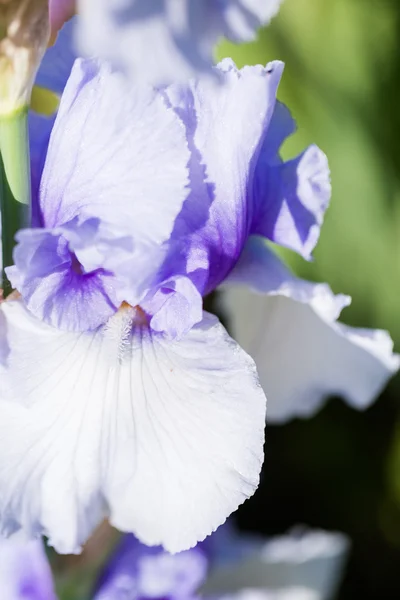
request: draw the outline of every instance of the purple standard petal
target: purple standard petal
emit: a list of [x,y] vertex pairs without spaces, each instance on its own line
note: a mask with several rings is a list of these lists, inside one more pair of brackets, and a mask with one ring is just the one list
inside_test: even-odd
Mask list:
[[265,69],[259,66],[238,70],[230,60],[224,60],[219,67],[225,85],[217,86],[205,80],[191,82],[189,86],[172,86],[166,89],[166,95],[185,125],[191,154],[190,169],[190,193],[177,220],[173,234],[175,243],[164,266],[163,276],[166,280],[178,272],[191,278],[202,295],[207,294],[220,284],[234,267],[250,234],[256,230],[282,245],[295,248],[308,257],[316,241],[330,192],[329,175],[325,156],[315,147],[311,147],[295,160],[283,164],[278,153],[283,140],[294,131],[295,126],[288,110],[281,104],[276,102],[276,93],[283,67],[281,62],[270,63]]
[[41,542],[37,540],[29,541],[18,535],[8,540],[0,539],[0,582],[1,598],[5,600],[57,600],[54,589],[51,570]]
[[[42,180],[40,202],[46,227],[53,227],[71,220],[83,211],[119,226],[127,223],[133,237],[142,238],[149,244],[161,244],[169,238],[175,219],[186,196],[188,152],[184,128],[172,110],[166,107],[160,95],[149,87],[130,86],[124,79],[104,65],[91,61],[77,60],[63,95],[51,138]],[[154,220],[157,210],[162,213]]]
[[0,364],[0,490],[0,534],[9,535],[21,527],[30,536],[44,534],[59,553],[77,552],[105,515],[120,530],[133,533],[147,545],[161,545],[171,553],[188,549],[211,533],[257,488],[263,456],[265,400],[252,359],[231,339],[215,317],[204,313],[202,321],[178,342],[150,330],[141,310],[124,306],[103,326],[91,332],[65,332],[44,324],[27,311],[22,302],[13,300],[0,304],[0,339],[8,343],[4,364]]
[[178,2],[171,0],[80,0],[78,4],[81,17],[78,30],[79,45],[84,54],[101,57],[111,61],[113,65],[125,71],[135,81],[146,81],[156,85],[162,85],[177,81],[184,81],[199,73],[211,74],[215,44],[224,35],[236,42],[250,41],[255,37],[257,28],[266,23],[277,13],[281,0],[182,0]]
[[193,597],[205,579],[208,567],[207,557],[200,545],[192,549],[173,555],[169,554],[159,547],[149,547],[142,544],[132,535],[125,535],[120,542],[97,582],[93,600],[118,600],[122,597],[134,597],[148,600],[156,598],[186,600]]
[[251,233],[265,236],[276,243],[299,252],[304,258],[308,259],[317,242],[324,215],[329,203],[331,191],[328,162],[324,153],[315,146],[311,146],[296,158],[287,162],[282,162],[278,154],[280,146],[286,137],[295,130],[294,122],[285,106],[277,103],[272,121],[258,159],[254,189],[254,197],[255,211]]
[[227,60],[220,64],[224,85],[218,86],[206,80],[193,81],[188,87],[173,86],[166,90],[169,100],[186,126],[189,146],[191,150],[190,176],[191,192],[176,223],[173,235],[177,248],[166,264],[166,278],[178,270],[190,277],[202,294],[210,292],[226,277],[237,261],[248,236],[252,221],[252,202],[251,193],[258,154],[267,131],[274,109],[277,89],[284,64],[276,62],[263,67],[246,67],[239,71],[231,61]]
[[[169,253],[160,274],[160,281],[168,281],[178,276],[184,280],[190,279],[201,295],[205,295],[217,287],[228,275],[237,262],[250,233],[257,231],[283,245],[295,248],[308,257],[316,241],[330,192],[329,175],[325,156],[315,147],[310,147],[297,159],[283,164],[278,153],[283,140],[294,131],[295,125],[287,109],[276,101],[276,93],[283,67],[282,63],[276,62],[263,67],[247,67],[238,71],[231,60],[224,60],[219,67],[224,85],[218,86],[207,80],[193,81],[186,86],[171,86],[165,90],[166,98],[184,123],[191,156],[189,164],[190,182],[190,193],[175,224]],[[165,303],[162,317],[154,314],[162,295],[159,288],[149,293],[158,297],[157,301],[146,300],[145,311],[153,315],[152,324],[158,330],[168,330],[171,335],[179,336],[178,328],[172,323],[176,318]],[[181,331],[186,331],[195,321],[188,308],[194,300],[193,290],[188,285],[179,295],[175,294],[171,311],[178,316]]]
[[[168,241],[176,218],[187,195],[188,164],[189,156],[184,127],[175,112],[166,105],[161,95],[148,87],[133,88],[123,77],[92,61],[77,60],[66,87],[52,132],[40,185],[39,203],[44,233],[31,232],[19,236],[20,245],[15,252],[15,267],[9,272],[18,289],[26,298],[28,308],[41,319],[66,329],[90,329],[105,321],[111,310],[125,300],[135,306],[144,296],[166,255]],[[92,218],[103,232],[79,251],[70,237],[73,233],[69,225],[78,219],[79,224]],[[52,260],[45,264],[50,254],[49,248],[56,246],[57,266],[55,271]],[[125,242],[127,238],[131,238],[129,264]],[[123,281],[127,269],[131,278],[128,288]],[[40,260],[40,281],[35,274]],[[92,310],[87,310],[96,297]],[[114,234],[116,243],[111,242]]]
[[[388,380],[399,369],[400,357],[392,352],[393,344],[387,332],[379,330],[367,330],[349,327],[337,322],[341,310],[350,303],[350,298],[342,295],[335,296],[326,284],[316,284],[296,278],[280,261],[261,238],[251,238],[240,261],[227,282],[232,284],[224,291],[223,306],[228,312],[236,339],[255,359],[262,385],[268,398],[268,421],[278,423],[283,422],[295,417],[308,417],[315,413],[328,396],[335,395],[343,396],[352,407],[363,410],[372,403]],[[251,291],[246,289],[245,284],[250,285]]]

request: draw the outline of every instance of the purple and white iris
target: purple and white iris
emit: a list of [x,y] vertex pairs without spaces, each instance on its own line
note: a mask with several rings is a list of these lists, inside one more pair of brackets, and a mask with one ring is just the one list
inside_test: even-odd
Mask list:
[[186,80],[198,74],[210,74],[214,59],[213,55],[216,44],[224,36],[236,43],[254,40],[258,28],[268,23],[278,11],[282,0],[78,0],[78,9],[82,18],[78,27],[78,43],[83,54],[99,56],[108,60],[137,81],[147,81],[156,85]]
[[[253,361],[226,332],[217,318],[203,311],[202,298],[229,280],[258,285],[261,291],[309,301],[293,281],[285,287],[270,261],[265,238],[293,249],[308,258],[316,242],[330,193],[329,174],[325,155],[314,146],[286,164],[279,159],[279,147],[294,128],[288,109],[275,100],[283,66],[280,62],[238,70],[229,59],[217,67],[222,86],[207,78],[160,89],[134,84],[107,65],[93,60],[77,59],[66,84],[55,120],[32,116],[32,176],[34,228],[20,231],[9,278],[22,297],[0,305],[0,528],[6,536],[22,528],[29,536],[45,535],[60,553],[77,552],[105,515],[120,530],[134,532],[141,541],[176,551],[188,548],[215,530],[257,487],[263,458],[265,399]],[[359,372],[364,377],[372,362],[380,368],[374,393],[397,366],[397,361],[370,336]],[[273,375],[283,386],[297,366],[292,364]],[[62,88],[56,60],[53,90]],[[247,250],[257,244],[255,257]]]

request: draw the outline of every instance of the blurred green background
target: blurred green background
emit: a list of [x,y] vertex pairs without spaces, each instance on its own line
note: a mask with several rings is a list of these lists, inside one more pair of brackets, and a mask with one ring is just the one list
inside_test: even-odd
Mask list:
[[[239,47],[224,43],[219,52],[220,57],[231,55],[239,66],[281,59],[286,65],[278,96],[291,110],[298,123],[298,132],[284,145],[285,158],[295,155],[309,143],[317,143],[328,155],[332,174],[333,194],[313,263],[308,264],[292,255],[288,256],[297,273],[307,278],[329,282],[335,291],[350,294],[354,302],[342,315],[348,324],[389,329],[400,352],[400,0],[285,0],[280,13],[255,43]],[[261,488],[253,499],[245,504],[238,515],[239,526],[269,534],[278,533],[297,522],[347,532],[353,540],[353,550],[339,599],[400,599],[400,376],[390,383],[376,404],[364,413],[354,412],[337,399],[332,399],[315,419],[267,429],[266,460]]]

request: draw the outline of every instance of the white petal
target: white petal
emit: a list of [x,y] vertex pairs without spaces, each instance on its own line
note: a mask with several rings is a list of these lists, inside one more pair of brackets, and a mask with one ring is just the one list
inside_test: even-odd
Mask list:
[[231,287],[223,292],[223,305],[231,321],[234,336],[245,350],[249,352],[255,360],[262,385],[268,398],[267,421],[277,423],[284,422],[295,417],[308,417],[315,413],[326,398],[332,395],[343,396],[353,408],[363,409],[371,404],[388,380],[400,366],[399,356],[392,354],[393,342],[386,331],[353,328],[336,322],[342,308],[351,302],[349,298],[341,295],[335,296],[327,284],[316,284],[295,278],[261,240],[253,240],[232,278],[236,283],[247,283],[251,285],[253,292],[242,285]]
[[215,318],[205,313],[204,320],[180,341],[169,342],[160,335],[151,335],[146,325],[137,324],[131,335],[133,308],[118,312],[103,331],[79,334],[59,331],[35,321],[18,301],[1,304],[2,340],[7,333],[8,353],[6,363],[0,370],[0,436],[2,447],[0,467],[0,510],[2,531],[9,534],[20,526],[32,534],[44,533],[59,552],[76,552],[105,513],[109,513],[112,523],[123,530],[133,532],[147,544],[163,544],[170,552],[188,548],[211,532],[256,489],[263,456],[265,397],[258,383],[253,361],[231,339]]

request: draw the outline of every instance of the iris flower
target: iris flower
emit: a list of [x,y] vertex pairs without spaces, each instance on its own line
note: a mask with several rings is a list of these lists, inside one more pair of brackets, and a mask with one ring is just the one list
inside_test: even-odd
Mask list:
[[[185,550],[215,530],[257,488],[262,461],[266,402],[252,358],[229,336],[216,317],[203,310],[203,297],[231,279],[247,282],[251,274],[270,291],[282,289],[274,268],[259,269],[259,256],[243,265],[252,240],[267,239],[295,250],[308,258],[315,243],[330,194],[329,172],[325,155],[313,145],[294,160],[283,164],[278,155],[281,144],[294,128],[289,111],[275,99],[283,65],[279,62],[238,70],[229,59],[217,67],[223,86],[206,79],[159,89],[134,84],[109,66],[90,59],[76,59],[66,84],[55,120],[31,116],[33,227],[18,232],[13,266],[6,271],[20,298],[4,302],[0,308],[0,527],[7,536],[22,528],[30,536],[45,535],[60,553],[77,552],[105,515],[120,530],[134,533],[143,542],[173,551]],[[50,76],[51,65],[57,70],[53,90],[60,88],[58,60],[45,60],[38,81]],[[69,48],[52,48],[48,56],[63,57]],[[372,340],[370,353],[377,362],[384,362]],[[291,378],[291,366],[282,377]]]

